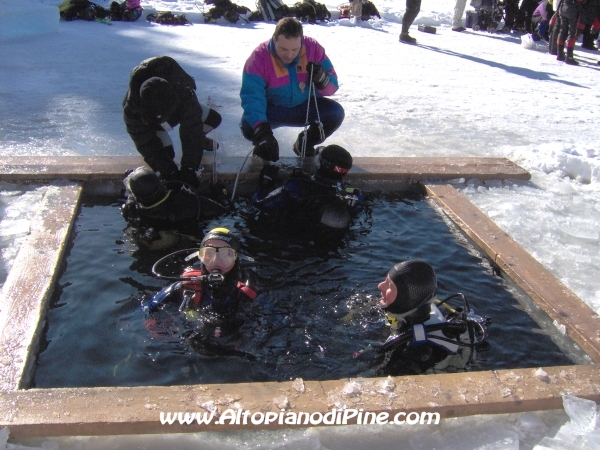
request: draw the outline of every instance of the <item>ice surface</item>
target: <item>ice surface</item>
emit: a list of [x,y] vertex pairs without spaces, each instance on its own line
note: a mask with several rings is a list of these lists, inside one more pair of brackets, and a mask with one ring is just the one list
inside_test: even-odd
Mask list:
[[533,450],[582,450],[578,445],[561,440],[556,438],[544,437],[537,445],[533,447]]
[[16,256],[21,245],[30,233],[31,221],[41,203],[47,187],[30,186],[5,183],[0,183],[0,288],[3,286]]
[[531,412],[527,412],[523,413],[515,425],[516,429],[525,434],[541,434],[546,433],[549,429],[547,425],[541,420],[539,416]]
[[2,427],[4,428],[0,428],[0,449],[5,448],[9,437],[9,428],[7,427]]
[[437,432],[424,434],[416,434],[410,437],[409,442],[411,450],[419,450],[444,449],[446,446],[445,440],[441,432]]
[[495,450],[519,450],[519,437],[517,432],[513,426],[503,423],[501,424],[487,423],[485,424],[458,428],[449,433],[444,433],[444,439],[445,445],[436,450],[457,450],[468,449]]

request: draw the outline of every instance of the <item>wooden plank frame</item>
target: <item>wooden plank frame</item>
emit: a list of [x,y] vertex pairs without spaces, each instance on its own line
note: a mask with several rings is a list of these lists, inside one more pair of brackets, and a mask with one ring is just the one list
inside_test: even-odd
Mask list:
[[[595,364],[543,368],[545,375],[536,368],[451,374],[366,379],[201,385],[46,389],[27,389],[31,365],[35,358],[49,300],[58,276],[62,259],[76,215],[83,190],[80,182],[52,186],[39,211],[28,241],[22,247],[4,286],[0,301],[0,427],[8,426],[13,438],[92,435],[123,435],[293,427],[278,419],[269,424],[255,425],[248,420],[246,424],[160,424],[160,412],[197,412],[237,410],[276,415],[292,413],[327,414],[344,408],[391,415],[415,412],[438,413],[441,418],[554,409],[562,408],[562,395],[566,393],[600,402],[600,374]],[[564,326],[568,334],[596,362],[600,361],[599,317],[452,186],[438,181],[457,178],[508,179],[529,180],[529,173],[507,160],[475,158],[357,158],[348,179],[363,182],[382,182],[392,189],[416,181],[427,181],[427,193],[476,245],[553,319]],[[45,182],[63,177],[85,183],[85,190],[94,181],[120,182],[126,169],[142,165],[142,160],[134,157],[92,158],[91,157],[41,158],[0,158],[0,181],[19,182]],[[239,157],[222,163],[221,180],[234,180],[242,161]],[[254,159],[241,174],[240,179],[254,180],[262,164]],[[311,161],[290,160],[289,165],[312,168]]]

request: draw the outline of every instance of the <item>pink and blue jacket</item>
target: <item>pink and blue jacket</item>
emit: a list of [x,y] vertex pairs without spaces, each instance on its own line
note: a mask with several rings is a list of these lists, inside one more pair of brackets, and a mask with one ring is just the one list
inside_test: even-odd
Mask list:
[[331,96],[338,90],[338,79],[332,64],[326,54],[324,49],[315,39],[304,36],[300,52],[291,64],[284,64],[275,54],[274,44],[272,39],[261,44],[255,49],[246,62],[244,69],[240,94],[244,120],[253,127],[267,120],[266,112],[268,104],[289,107],[295,107],[307,101],[309,93],[309,74],[306,69],[307,62],[313,62],[322,65],[329,75],[330,82],[325,89],[317,91],[317,96]]

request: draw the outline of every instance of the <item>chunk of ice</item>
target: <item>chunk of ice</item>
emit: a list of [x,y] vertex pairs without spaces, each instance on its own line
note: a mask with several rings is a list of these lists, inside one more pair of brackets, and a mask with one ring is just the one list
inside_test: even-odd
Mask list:
[[344,386],[343,391],[343,396],[350,397],[358,396],[361,392],[361,388],[360,384],[355,381],[351,381]]
[[273,403],[277,408],[282,409],[284,410],[289,409],[290,406],[288,398],[285,396],[280,396],[273,399]]
[[292,386],[297,392],[304,393],[305,391],[305,386],[304,382],[302,378],[297,378],[293,381]]
[[563,404],[565,411],[570,418],[570,423],[571,429],[575,434],[580,435],[593,431],[598,425],[598,407],[594,401],[580,398],[566,394],[563,397]]
[[549,429],[540,418],[538,415],[532,412],[524,412],[520,417],[515,426],[518,430],[528,434],[543,434],[547,433]]

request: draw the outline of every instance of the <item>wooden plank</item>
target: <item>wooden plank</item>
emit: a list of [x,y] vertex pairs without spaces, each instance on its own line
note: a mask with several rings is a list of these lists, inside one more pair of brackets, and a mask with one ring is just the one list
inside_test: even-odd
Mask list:
[[82,189],[80,184],[68,186],[49,186],[35,217],[31,220],[31,232],[19,250],[17,257],[2,289],[0,299],[0,390],[14,390],[28,384],[28,378],[37,354],[38,343],[42,334],[49,300],[60,272],[60,266],[77,210]]
[[416,181],[430,179],[446,180],[460,178],[478,178],[482,180],[497,179],[509,179],[530,180],[530,175],[527,171],[505,158],[452,157],[408,157],[396,158],[374,157],[355,158],[355,163],[351,174],[355,173],[359,178],[365,174],[372,174],[374,179],[379,178],[375,175],[393,175],[398,178]]
[[[519,166],[504,158],[448,157],[429,158],[423,157],[401,157],[387,158],[357,157],[348,176],[348,180],[376,180],[415,181],[429,179],[445,180],[458,178],[501,179],[513,179],[526,180],[530,179],[530,174]],[[13,156],[0,158],[0,181],[47,180],[63,178],[82,181],[113,179],[123,179],[126,170],[144,165],[143,158],[136,156],[112,156],[108,157],[88,156],[44,157]],[[217,157],[219,177],[224,180],[233,180],[244,164],[240,176],[242,180],[255,178],[262,166],[262,161],[258,158],[229,157],[221,159]],[[308,172],[315,172],[315,158],[281,158],[279,164],[288,167],[301,167]],[[204,152],[202,178],[212,179],[212,153]]]
[[[251,418],[253,413],[330,413],[334,410],[362,409],[362,418],[366,412],[387,413],[391,421],[397,413],[425,412],[438,413],[441,419],[479,414],[491,414],[558,409],[562,407],[562,394],[566,393],[600,402],[600,386],[597,368],[592,365],[543,368],[547,377],[536,376],[535,369],[526,369],[367,379],[304,382],[304,392],[297,389],[292,382],[249,383],[226,385],[157,386],[137,387],[61,389],[36,389],[0,393],[0,427],[8,426],[12,438],[61,436],[172,433],[242,429],[289,428],[294,426],[288,423],[253,424]],[[222,415],[227,409],[249,411],[246,422],[218,424],[185,424],[161,425],[160,412],[204,413],[215,408]],[[347,423],[356,423],[356,417]]]
[[557,279],[554,275],[535,259],[459,192],[450,185],[426,185],[429,194],[474,243],[484,251],[492,261],[498,265],[523,291],[559,325],[564,325],[567,333],[595,362],[600,363],[600,316]]

